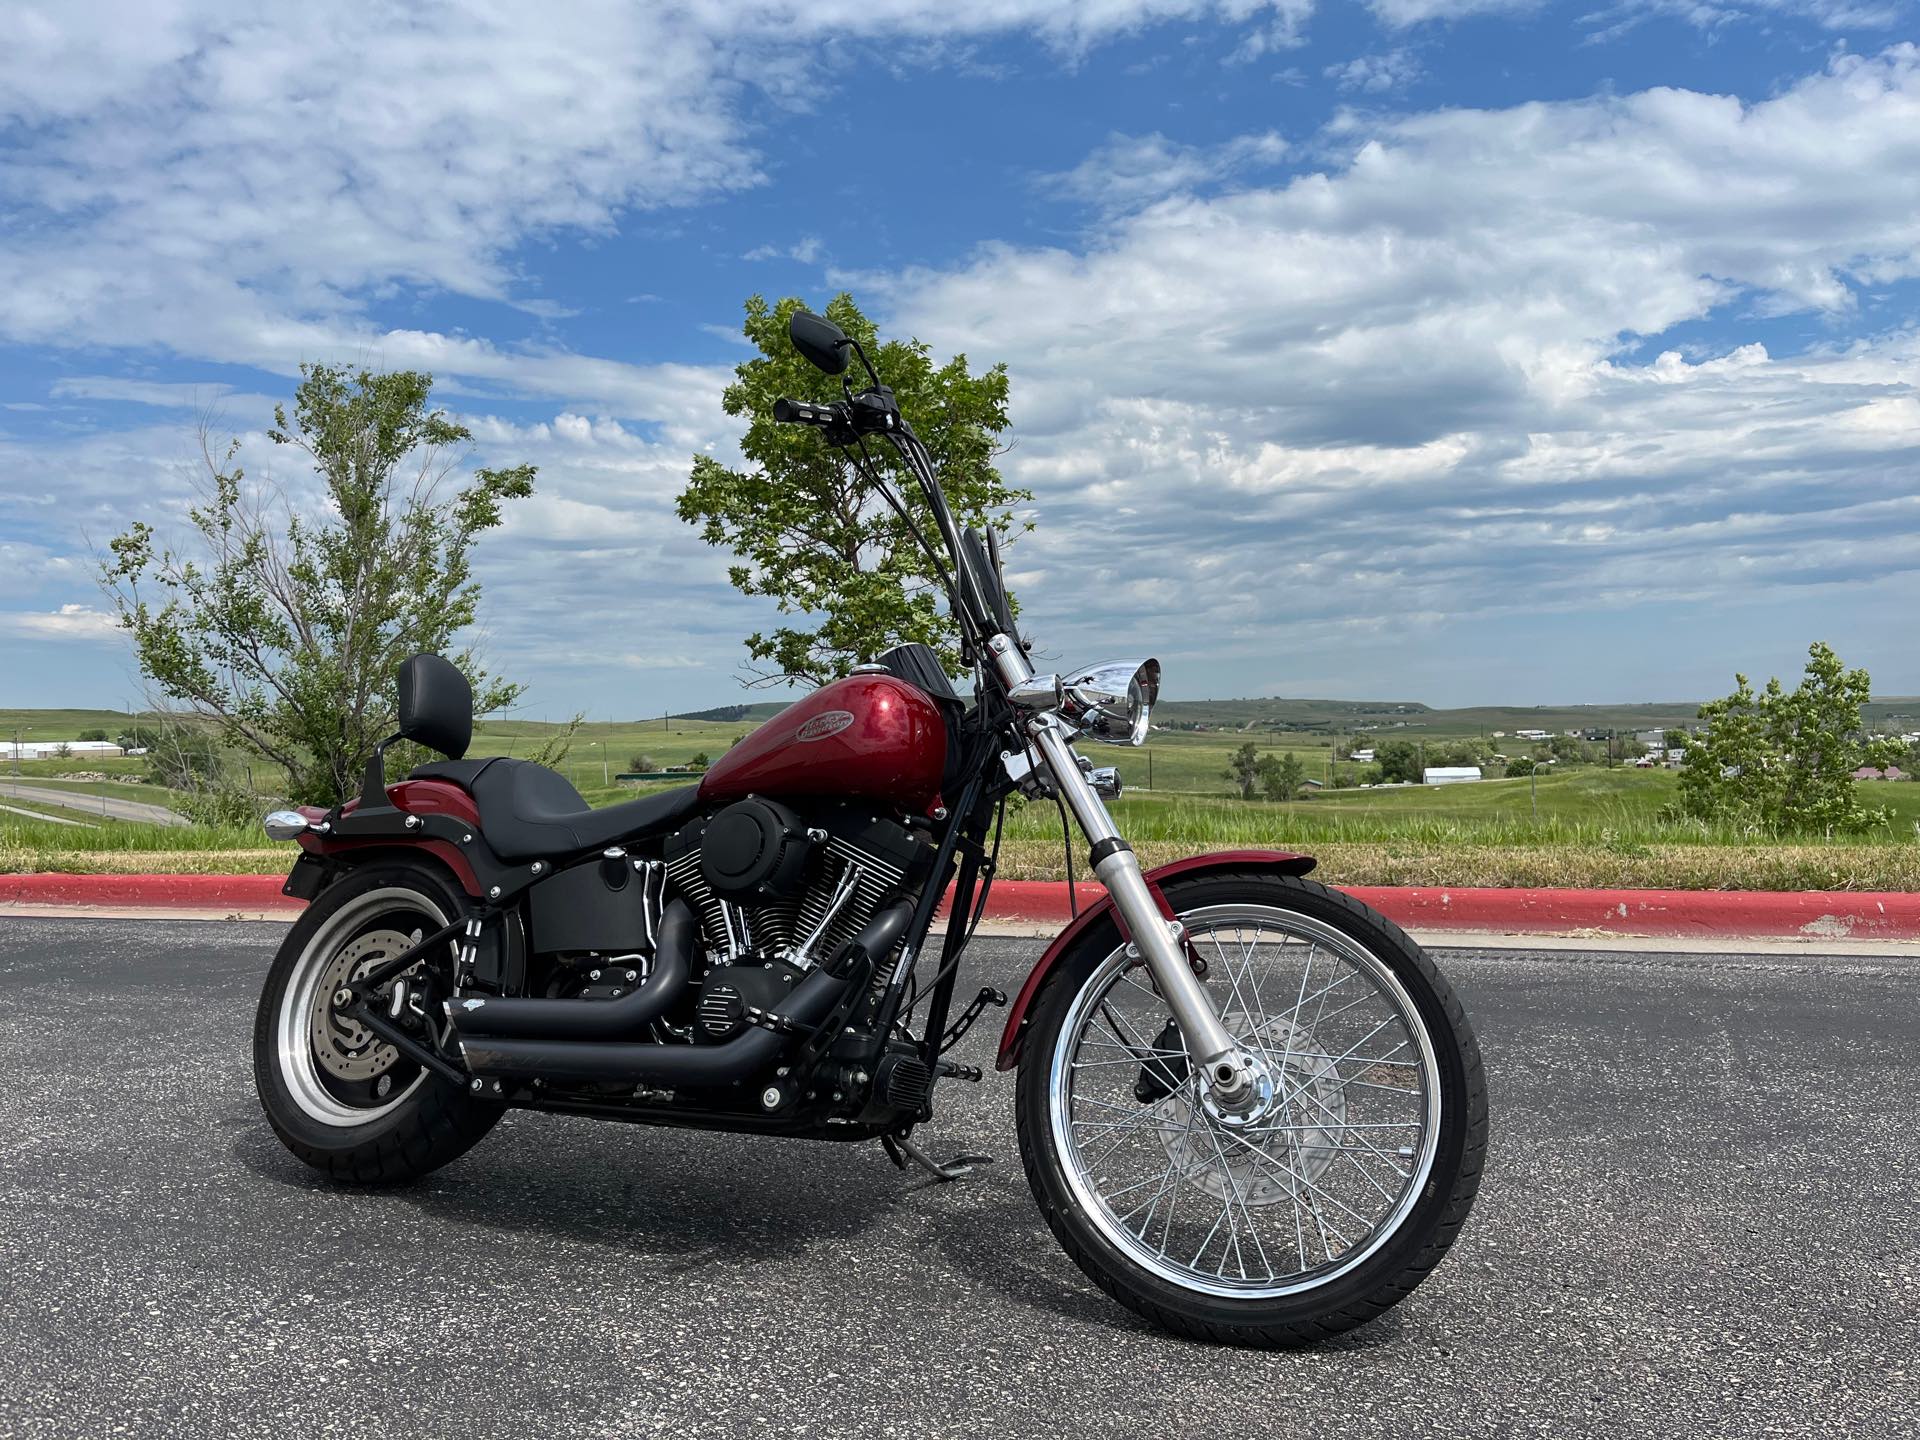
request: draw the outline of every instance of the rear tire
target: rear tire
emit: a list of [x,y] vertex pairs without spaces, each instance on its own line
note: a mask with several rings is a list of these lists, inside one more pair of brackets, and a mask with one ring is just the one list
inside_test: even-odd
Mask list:
[[[291,929],[273,959],[257,1009],[253,1040],[256,1087],[266,1118],[283,1145],[306,1164],[338,1181],[371,1186],[397,1185],[425,1175],[463,1155],[499,1121],[505,1109],[405,1060],[329,1010],[332,987],[412,944],[419,933],[436,931],[462,912],[466,899],[433,867],[402,862],[379,862],[352,871],[317,897]],[[451,973],[451,941],[446,956],[425,962]]]
[[[1161,1327],[1207,1342],[1266,1347],[1310,1344],[1373,1319],[1412,1293],[1447,1251],[1471,1209],[1482,1171],[1488,1131],[1486,1084],[1477,1045],[1458,998],[1424,952],[1392,922],[1343,894],[1313,882],[1254,872],[1202,876],[1165,887],[1177,915],[1303,917],[1297,930],[1351,945],[1356,973],[1373,980],[1382,1010],[1405,1014],[1406,1057],[1341,1075],[1375,1056],[1329,1056],[1331,1027],[1303,1009],[1289,985],[1274,1007],[1222,993],[1233,964],[1210,963],[1207,988],[1226,1013],[1234,1004],[1259,1018],[1270,1065],[1285,1052],[1276,1086],[1292,1104],[1265,1130],[1249,1130],[1265,1157],[1208,1122],[1185,1068],[1152,1102],[1127,1089],[1146,1072],[1126,1058],[1130,1049],[1183,1057],[1177,1027],[1147,1040],[1141,1023],[1168,1013],[1128,966],[1114,926],[1096,926],[1059,964],[1041,996],[1022,1054],[1015,1102],[1018,1137],[1030,1188],[1055,1235],[1074,1262],[1110,1296]],[[1332,1208],[1342,1162],[1360,1172],[1399,1187],[1372,1230],[1322,1263],[1315,1254],[1314,1224],[1360,1227]],[[1235,1274],[1224,1240],[1202,1240],[1203,1256],[1219,1243],[1220,1269],[1184,1259],[1192,1231],[1173,1249],[1177,1197],[1188,1198],[1182,1221],[1198,1229],[1216,1204],[1233,1224]],[[1399,1075],[1421,1123],[1388,1141],[1389,1126],[1348,1123]],[[1257,1271],[1257,1220],[1270,1240],[1301,1223],[1297,1269]],[[1123,1185],[1098,1179],[1116,1146],[1137,1146],[1144,1181]],[[1095,1105],[1093,1122],[1071,1119],[1079,1103]],[[1164,1145],[1168,1170],[1156,1175],[1155,1145]],[[1134,1021],[1123,1019],[1109,1003],[1135,1005]],[[1151,1254],[1160,1212],[1169,1232]],[[1098,1034],[1097,1049],[1083,1051],[1079,1037]],[[1250,1020],[1229,1023],[1246,1042]],[[1080,1101],[1082,1085],[1108,1098]],[[1314,973],[1309,951],[1299,993]],[[1105,1038],[1125,1030],[1125,1045]],[[1236,1231],[1245,1216],[1248,1244]]]

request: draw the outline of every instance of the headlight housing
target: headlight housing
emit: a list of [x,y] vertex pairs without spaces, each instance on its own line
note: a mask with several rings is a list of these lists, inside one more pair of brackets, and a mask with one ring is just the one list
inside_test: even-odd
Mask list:
[[1141,660],[1106,661],[1072,670],[1063,675],[1061,715],[1089,738],[1109,745],[1143,745],[1149,728],[1151,709],[1157,702],[1161,668],[1156,658]]

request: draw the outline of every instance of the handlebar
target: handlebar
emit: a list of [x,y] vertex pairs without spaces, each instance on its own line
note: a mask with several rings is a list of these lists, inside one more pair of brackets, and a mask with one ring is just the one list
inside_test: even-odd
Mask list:
[[845,420],[845,405],[818,405],[783,397],[775,401],[771,417],[778,423],[804,424],[826,427]]

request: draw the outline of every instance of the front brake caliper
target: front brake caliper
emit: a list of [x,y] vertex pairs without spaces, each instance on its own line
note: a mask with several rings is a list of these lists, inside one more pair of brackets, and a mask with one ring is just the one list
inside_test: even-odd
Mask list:
[[1145,1057],[1134,1087],[1135,1098],[1143,1104],[1149,1104],[1164,1098],[1184,1086],[1189,1074],[1189,1059],[1176,1021],[1170,1018],[1153,1043],[1154,1052],[1174,1052],[1149,1054]]

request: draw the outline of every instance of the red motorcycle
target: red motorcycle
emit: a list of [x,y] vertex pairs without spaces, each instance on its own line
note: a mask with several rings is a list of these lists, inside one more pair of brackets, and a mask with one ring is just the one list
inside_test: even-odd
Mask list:
[[[1306,877],[1314,860],[1281,851],[1222,852],[1144,871],[1103,803],[1120,781],[1076,753],[1075,740],[1140,745],[1161,678],[1154,659],[1035,674],[1006,598],[996,538],[957,528],[926,450],[855,342],[822,317],[798,314],[789,333],[803,356],[843,378],[853,351],[871,383],[832,405],[779,401],[775,419],[819,428],[909,525],[870,448],[890,445],[923,495],[939,534],[914,532],[937,568],[974,674],[968,704],[927,646],[900,645],[791,706],[731,749],[694,785],[595,810],[556,772],[509,758],[471,759],[472,691],[445,659],[417,654],[399,670],[398,735],[448,756],[388,785],[379,746],[354,802],[269,815],[267,833],[303,847],[285,889],[311,902],[274,957],[253,1037],[258,1094],[287,1149],[333,1178],[373,1185],[411,1180],[457,1158],[513,1107],[665,1126],[883,1143],[892,1159],[951,1179],[976,1157],[939,1164],[913,1141],[943,1082],[983,1078],[948,1053],[1001,994],[987,987],[953,1015],[959,970],[994,876],[1003,803],[1016,791],[1055,800],[1078,822],[1106,897],[1083,910],[1047,948],[1008,1008],[996,1068],[1019,1070],[1014,1103],[1021,1156],[1038,1206],[1067,1252],[1109,1295],[1167,1328],[1214,1341],[1302,1343],[1364,1322],[1408,1295],[1448,1248],[1473,1202],[1487,1139],[1487,1104],[1479,1053],[1459,1002],[1427,956],[1394,923]],[[951,892],[944,936],[929,950],[937,906]]]

